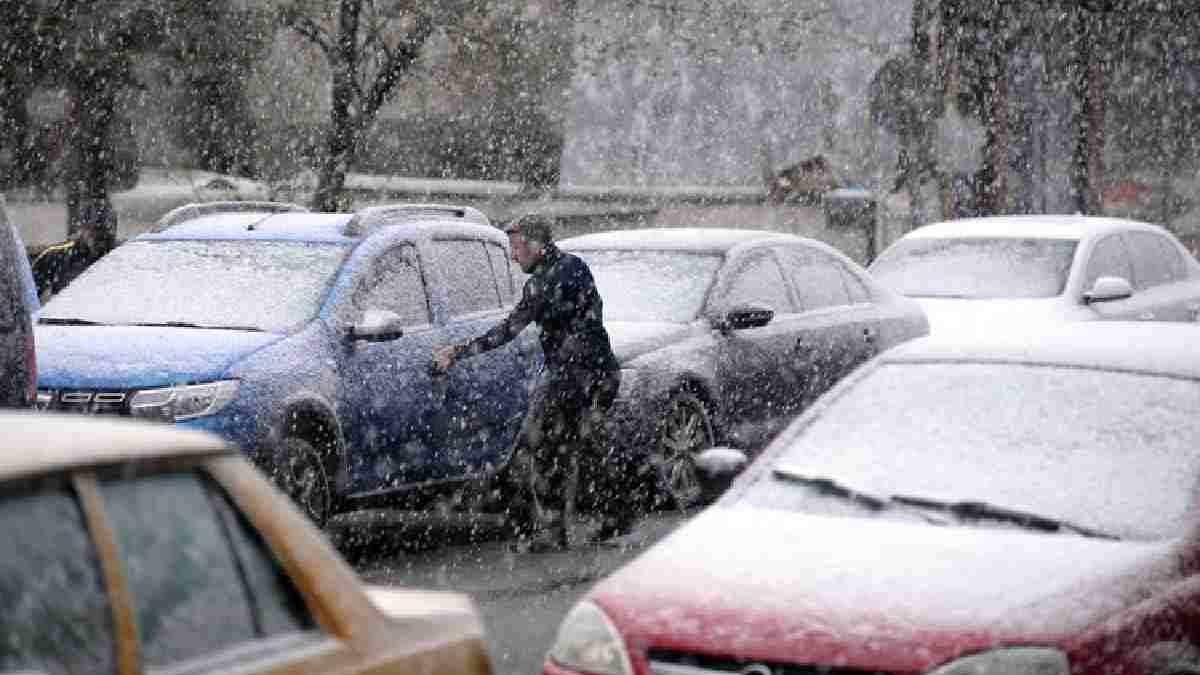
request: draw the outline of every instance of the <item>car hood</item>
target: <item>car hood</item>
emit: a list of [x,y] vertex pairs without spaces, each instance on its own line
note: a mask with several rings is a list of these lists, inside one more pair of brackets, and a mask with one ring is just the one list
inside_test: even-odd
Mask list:
[[1021,329],[1045,323],[1087,319],[1089,315],[1085,308],[1072,306],[1059,297],[1049,298],[1017,299],[971,299],[915,298],[929,320],[931,335],[954,334],[968,336],[975,334],[993,334],[998,330]]
[[938,526],[861,518],[842,518],[719,505],[711,508],[602,582],[588,595],[606,610],[630,643],[681,651],[796,663],[837,663],[852,669],[921,671],[961,655],[1002,643],[1051,644],[1148,595],[1150,588],[1171,578],[1178,566],[1169,543],[1132,543],[1012,530]]
[[124,326],[66,326],[38,325],[35,334],[39,387],[103,388],[124,389],[154,387],[183,382],[200,382],[223,377],[234,362],[284,337],[273,333],[227,330]]
[[644,354],[667,346],[692,333],[696,329],[690,324],[660,322],[606,321],[605,325],[614,351],[620,363],[624,364]]

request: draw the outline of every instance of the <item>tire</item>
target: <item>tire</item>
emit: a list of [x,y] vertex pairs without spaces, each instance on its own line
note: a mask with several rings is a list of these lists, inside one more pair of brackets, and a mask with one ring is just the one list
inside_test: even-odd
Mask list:
[[674,394],[669,401],[662,417],[658,423],[652,459],[658,483],[659,502],[680,509],[685,509],[699,503],[703,491],[695,465],[696,454],[714,445],[714,434],[706,404],[694,392],[685,389]]
[[304,513],[319,527],[324,527],[333,511],[333,494],[331,478],[326,457],[307,439],[297,436],[287,436],[284,441],[283,453],[278,468],[278,480],[283,490]]

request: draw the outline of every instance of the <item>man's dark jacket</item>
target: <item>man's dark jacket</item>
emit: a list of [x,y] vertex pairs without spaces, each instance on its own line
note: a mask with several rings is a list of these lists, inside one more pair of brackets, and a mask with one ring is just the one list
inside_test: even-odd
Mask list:
[[513,310],[506,318],[483,335],[455,348],[455,356],[474,355],[499,347],[511,341],[530,323],[537,323],[541,329],[540,339],[547,368],[560,371],[590,371],[600,373],[618,369],[618,364],[603,324],[602,302],[589,268],[579,257],[562,251],[552,244],[546,244],[542,258],[534,265],[524,287],[522,297]]

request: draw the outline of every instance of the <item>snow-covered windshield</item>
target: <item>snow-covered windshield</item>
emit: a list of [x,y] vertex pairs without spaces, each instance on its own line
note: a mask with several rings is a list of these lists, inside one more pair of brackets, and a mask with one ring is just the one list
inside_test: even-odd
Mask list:
[[576,253],[590,266],[604,305],[604,319],[614,321],[649,321],[682,323],[697,319],[707,291],[724,259],[719,255],[684,252],[641,250],[589,250]]
[[[1122,538],[1155,539],[1182,533],[1187,512],[1195,498],[1200,466],[1200,382],[1159,376],[1047,366],[936,363],[883,365],[838,397],[793,442],[790,448],[776,459],[774,467],[795,475],[829,478],[855,490],[884,499],[896,495],[946,501],[980,501],[1068,522]],[[805,510],[798,484],[775,476],[758,481],[744,497],[758,506]]]
[[885,285],[905,295],[915,297],[946,297],[980,299],[1001,298],[1040,298],[1060,295],[1064,290],[1077,244],[1076,240],[1040,238],[913,238],[898,242],[882,254],[870,267],[870,272]]
[[45,305],[39,315],[39,322],[83,321],[114,325],[149,324],[174,324],[253,329],[283,333],[315,317],[349,248],[345,245],[284,241],[239,240],[235,241],[173,240],[150,240],[128,242],[105,256]]

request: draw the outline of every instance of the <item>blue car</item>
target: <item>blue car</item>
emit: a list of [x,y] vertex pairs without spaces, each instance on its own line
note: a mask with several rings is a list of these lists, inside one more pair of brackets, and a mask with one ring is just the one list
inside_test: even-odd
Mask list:
[[508,239],[475,208],[436,205],[375,206],[355,213],[317,213],[275,203],[217,203],[184,206],[164,216],[154,231],[128,241],[96,263],[42,308],[36,324],[39,408],[148,418],[214,432],[239,445],[318,522],[375,498],[393,498],[463,484],[506,462],[542,358],[533,333],[439,375],[430,368],[433,349],[480,334],[502,319],[519,297],[518,273],[511,264]]

